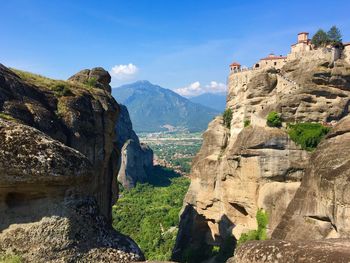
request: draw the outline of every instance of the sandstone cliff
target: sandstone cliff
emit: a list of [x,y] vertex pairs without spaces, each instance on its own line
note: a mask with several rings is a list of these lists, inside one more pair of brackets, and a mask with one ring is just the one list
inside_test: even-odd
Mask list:
[[306,171],[301,185],[273,233],[272,238],[276,240],[248,242],[237,249],[234,259],[234,263],[250,263],[277,262],[349,262],[350,258],[349,248],[350,244],[349,206],[349,187],[350,165],[349,155],[350,147],[350,117],[346,117],[336,125],[332,131],[312,155],[309,166]]
[[80,76],[87,74],[92,78],[81,81],[74,78],[69,81],[57,81],[21,71],[12,71],[0,64],[0,211],[3,216],[0,219],[0,253],[11,251],[22,256],[28,262],[90,262],[99,261],[117,262],[143,259],[142,254],[136,244],[130,239],[119,234],[112,229],[109,222],[111,218],[111,207],[117,196],[117,183],[116,183],[118,156],[115,150],[115,123],[119,113],[119,106],[110,94],[109,73],[100,68],[79,72]]
[[121,156],[120,161],[121,162],[120,169],[118,175],[118,180],[123,186],[125,188],[129,189],[135,186],[137,182],[145,182],[147,178],[153,167],[153,152],[151,148],[144,144],[140,143],[139,139],[132,127],[132,123],[130,119],[129,113],[126,106],[120,104],[120,114],[119,118],[117,122],[116,130],[117,138],[117,147],[120,152]]
[[[266,115],[273,110],[279,112],[285,122],[324,122],[330,125],[340,120],[349,113],[350,89],[350,66],[343,58],[333,62],[332,50],[318,49],[299,59],[290,61],[279,71],[272,69],[247,71],[230,74],[228,84],[227,108],[232,109],[233,115],[230,130],[224,127],[222,118],[218,117],[210,123],[208,129],[204,135],[204,143],[193,163],[190,187],[185,199],[176,246],[174,250],[174,258],[179,260],[188,249],[195,250],[206,248],[207,252],[214,245],[223,246],[232,234],[237,240],[243,232],[256,228],[255,214],[258,208],[264,208],[270,216],[268,231],[269,235],[273,232],[294,196],[304,175],[310,155],[290,140],[284,128],[279,129],[266,127]],[[244,128],[244,120],[250,120],[251,126]]]

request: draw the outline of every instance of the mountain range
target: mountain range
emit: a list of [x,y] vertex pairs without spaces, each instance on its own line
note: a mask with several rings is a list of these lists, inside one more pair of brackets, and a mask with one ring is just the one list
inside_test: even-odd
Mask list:
[[220,111],[195,103],[187,99],[172,91],[153,84],[148,81],[137,81],[137,82],[125,85],[112,89],[112,94],[120,104],[124,104],[128,108],[135,132],[154,132],[165,131],[186,130],[193,132],[202,131],[206,129],[209,122],[220,113]]

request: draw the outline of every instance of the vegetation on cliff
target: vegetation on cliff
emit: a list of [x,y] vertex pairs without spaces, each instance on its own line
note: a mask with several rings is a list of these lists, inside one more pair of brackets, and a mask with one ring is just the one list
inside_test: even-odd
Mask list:
[[267,236],[266,230],[268,223],[268,214],[263,209],[259,209],[256,214],[256,218],[258,227],[257,230],[252,230],[246,233],[243,233],[239,239],[237,243],[238,246],[246,242],[246,241],[255,240],[266,240]]
[[270,127],[281,127],[282,125],[282,121],[281,117],[277,112],[273,111],[269,113],[267,117],[267,125]]
[[232,117],[233,113],[231,109],[229,108],[225,110],[223,114],[223,118],[224,124],[227,128],[230,128],[231,124]]
[[288,127],[288,133],[290,137],[294,142],[302,147],[302,149],[310,151],[314,150],[327,133],[330,131],[330,127],[326,127],[319,123],[315,123],[303,122],[305,123],[289,124]]
[[139,184],[134,188],[130,190],[122,190],[119,200],[113,209],[113,226],[119,231],[133,238],[141,248],[148,260],[169,260],[174,246],[177,233],[177,226],[179,222],[179,213],[182,205],[183,199],[189,185],[189,180],[183,177],[179,177],[174,171],[157,166],[154,171],[148,183],[143,184]]

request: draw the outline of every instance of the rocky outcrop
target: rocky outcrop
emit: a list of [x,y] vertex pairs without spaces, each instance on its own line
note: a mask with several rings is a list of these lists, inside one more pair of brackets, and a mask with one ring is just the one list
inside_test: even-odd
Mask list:
[[235,254],[235,257],[228,260],[227,263],[262,263],[266,262],[285,263],[296,263],[294,262],[303,263],[317,262],[328,263],[347,263],[350,259],[350,239],[326,239],[328,240],[310,241],[297,241],[299,242],[274,240],[262,241],[251,241],[244,244],[238,248]]
[[12,252],[20,254],[25,261],[34,262],[124,262],[143,259],[141,251],[133,241],[113,230],[110,224],[112,205],[115,201],[118,191],[116,182],[118,157],[115,147],[115,123],[119,113],[119,106],[109,93],[104,90],[75,81],[57,81],[21,71],[13,72],[0,64],[0,211],[2,215],[0,219],[0,253]]
[[111,77],[109,73],[101,67],[97,67],[97,68],[83,70],[70,77],[68,80],[82,83],[99,88],[103,89],[110,93],[111,93],[111,86],[109,85],[111,81]]
[[151,148],[144,144],[140,143],[139,139],[133,129],[129,114],[127,109],[124,105],[120,105],[120,116],[116,127],[117,141],[117,145],[121,155],[120,162],[121,162],[120,169],[118,175],[118,181],[122,184],[124,188],[129,189],[135,186],[137,182],[145,182],[152,169],[153,165],[153,152]]
[[[180,259],[186,247],[196,250],[215,245],[223,246],[226,239],[233,235],[237,240],[242,233],[257,227],[255,216],[258,208],[264,208],[270,216],[268,230],[269,237],[277,226],[299,186],[308,165],[309,153],[301,149],[290,140],[285,130],[266,127],[266,118],[269,112],[274,110],[280,113],[284,122],[324,122],[330,125],[338,121],[348,114],[350,97],[349,83],[350,67],[342,58],[333,63],[331,50],[321,49],[316,50],[297,60],[288,61],[280,72],[273,69],[244,71],[239,73],[233,73],[229,76],[227,106],[233,113],[230,130],[224,127],[222,118],[218,117],[210,123],[208,129],[204,135],[204,141],[201,149],[194,160],[191,175],[191,184],[185,199],[174,255],[175,259]],[[250,120],[251,126],[244,128],[244,120]]]
[[350,226],[349,222],[350,210],[350,161],[349,157],[350,151],[350,117],[347,117],[338,123],[324,141],[320,144],[310,160],[310,165],[307,170],[301,185],[281,221],[273,233],[272,237],[277,239],[296,240],[303,240],[329,238],[333,238],[337,237],[346,238],[350,238]]

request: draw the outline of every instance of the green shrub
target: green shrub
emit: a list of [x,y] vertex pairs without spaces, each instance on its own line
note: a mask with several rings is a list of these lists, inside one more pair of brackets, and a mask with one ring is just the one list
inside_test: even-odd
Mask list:
[[243,233],[237,243],[237,246],[241,245],[247,241],[254,240],[266,240],[267,238],[267,233],[266,231],[268,223],[268,214],[263,209],[259,209],[256,214],[256,218],[258,226],[258,230],[251,230],[246,233]]
[[21,256],[10,254],[0,254],[0,263],[19,263],[23,262],[23,260]]
[[73,94],[67,85],[63,83],[59,83],[52,87],[52,91],[53,90],[55,95],[59,97],[65,96],[69,96],[73,95]]
[[251,122],[249,119],[245,119],[244,122],[244,127],[246,127],[250,126]]
[[267,117],[267,125],[270,127],[281,127],[282,125],[282,121],[281,117],[277,112],[273,111],[269,113]]
[[223,118],[224,124],[227,128],[230,128],[231,124],[232,117],[233,113],[231,109],[229,108],[230,109],[226,109],[223,114]]
[[318,123],[312,123],[304,122],[306,123],[289,124],[288,127],[288,132],[289,136],[296,144],[300,145],[302,149],[306,150],[311,151],[315,149],[322,139],[330,130],[330,128],[322,125]]
[[86,83],[88,86],[92,87],[96,87],[97,83],[97,79],[95,78],[91,78],[87,80]]

